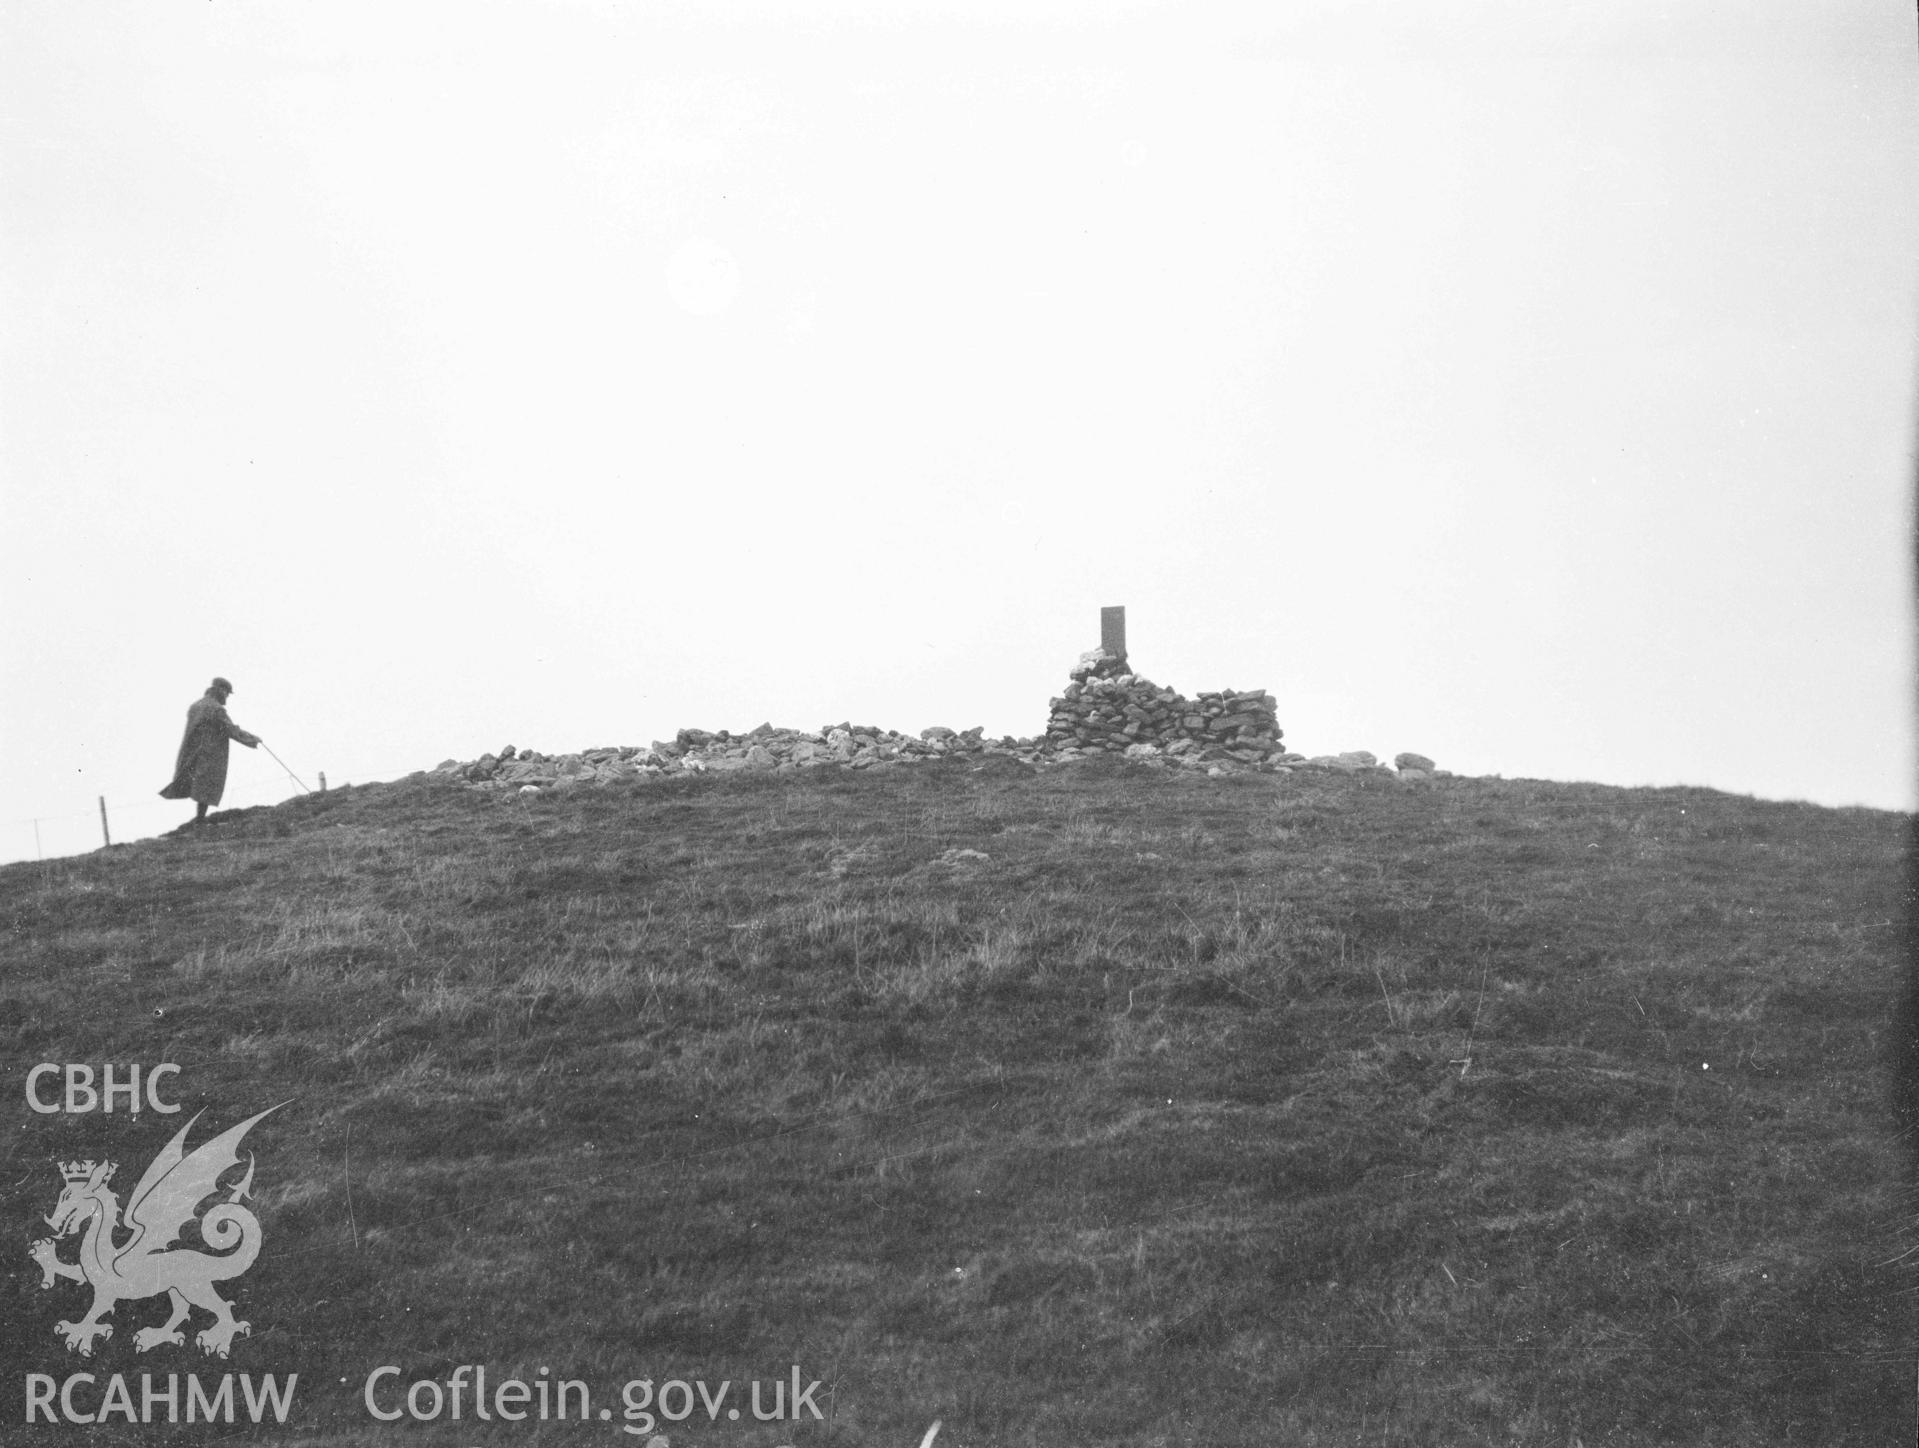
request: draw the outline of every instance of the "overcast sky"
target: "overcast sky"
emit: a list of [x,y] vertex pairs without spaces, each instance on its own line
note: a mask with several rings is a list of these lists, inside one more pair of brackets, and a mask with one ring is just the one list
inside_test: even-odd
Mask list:
[[[1919,99],[1911,9],[1860,0],[1713,3],[879,4],[9,3],[0,14],[0,860],[91,848],[104,794],[121,840],[171,828],[192,806],[161,801],[187,707],[216,672],[236,683],[230,711],[310,784],[386,778],[512,744],[554,752],[721,728],[854,722],[1034,735],[1106,605],[1125,604],[1135,667],[1176,689],[1269,688],[1292,748],[1424,752],[1459,773],[1710,786],[1769,797],[1913,807],[1909,501],[1919,314]],[[228,805],[274,801],[296,789],[270,757],[236,749]]]

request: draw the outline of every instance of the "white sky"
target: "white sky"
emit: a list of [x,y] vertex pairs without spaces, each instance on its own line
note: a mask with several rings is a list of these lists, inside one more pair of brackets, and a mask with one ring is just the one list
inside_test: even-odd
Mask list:
[[[238,686],[230,710],[306,779],[362,782],[513,744],[554,752],[714,728],[854,722],[1034,735],[1106,604],[1126,604],[1133,663],[1162,685],[1271,688],[1292,748],[1417,750],[1462,773],[1706,785],[1778,798],[1914,806],[1908,509],[1919,320],[1919,106],[1912,13],[1870,0],[1286,5],[91,3],[12,0],[0,24],[0,860],[90,848],[105,794],[119,841],[172,827],[192,806],[161,801],[187,706],[219,672]],[[228,805],[281,799],[294,788],[267,755],[235,749]]]

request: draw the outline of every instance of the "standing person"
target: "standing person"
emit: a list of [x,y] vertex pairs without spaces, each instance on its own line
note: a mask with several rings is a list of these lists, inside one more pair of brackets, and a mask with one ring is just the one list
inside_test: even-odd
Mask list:
[[229,680],[216,676],[204,696],[190,706],[172,781],[159,792],[164,799],[194,799],[198,806],[194,823],[204,822],[209,806],[218,805],[223,793],[228,763],[228,740],[235,740],[252,749],[261,742],[260,738],[232,723],[224,704],[234,689]]

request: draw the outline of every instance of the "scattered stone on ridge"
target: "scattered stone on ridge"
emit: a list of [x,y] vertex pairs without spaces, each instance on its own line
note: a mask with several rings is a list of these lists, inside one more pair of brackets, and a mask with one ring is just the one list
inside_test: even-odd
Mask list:
[[[960,731],[941,725],[930,725],[913,735],[847,720],[806,731],[764,723],[742,734],[688,728],[648,746],[603,746],[555,756],[509,746],[469,762],[447,759],[430,773],[482,789],[514,788],[524,793],[705,772],[896,768],[931,761],[1010,760],[1021,766],[1042,767],[1105,756],[1163,769],[1203,772],[1210,776],[1314,770],[1346,774],[1395,774],[1365,749],[1309,757],[1286,749],[1277,723],[1275,699],[1264,690],[1219,689],[1188,698],[1135,672],[1123,656],[1096,650],[1081,656],[1060,696],[1050,700],[1045,728],[1038,736],[986,738],[983,725]],[[1426,756],[1408,752],[1395,756],[1396,777],[1415,783],[1452,777]]]

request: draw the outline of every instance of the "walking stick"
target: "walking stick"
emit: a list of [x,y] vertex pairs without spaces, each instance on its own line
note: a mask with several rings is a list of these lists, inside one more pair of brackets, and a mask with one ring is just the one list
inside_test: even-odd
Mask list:
[[265,745],[264,741],[260,741],[260,745],[281,767],[289,776],[297,784],[306,792],[311,793],[311,789],[292,772],[270,747]]

